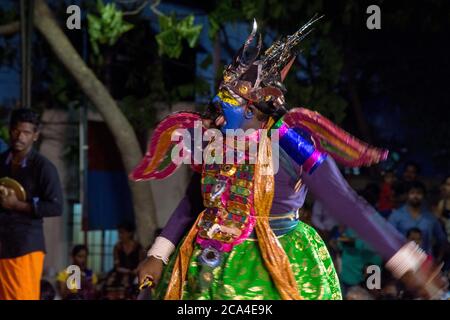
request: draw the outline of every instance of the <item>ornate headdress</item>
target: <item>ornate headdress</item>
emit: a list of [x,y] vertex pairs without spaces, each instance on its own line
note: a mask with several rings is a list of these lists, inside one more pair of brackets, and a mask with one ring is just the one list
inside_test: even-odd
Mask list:
[[[287,91],[282,82],[283,82],[295,58],[299,51],[298,47],[301,41],[313,30],[309,27],[323,17],[315,16],[293,34],[285,37],[276,41],[260,56],[262,46],[261,35],[257,33],[257,24],[254,19],[252,31],[234,58],[232,63],[225,68],[220,89],[226,89],[239,97],[252,102],[257,106],[262,102],[267,102],[271,101],[277,108],[284,104],[283,94]],[[258,38],[256,47],[250,47],[256,37]]]

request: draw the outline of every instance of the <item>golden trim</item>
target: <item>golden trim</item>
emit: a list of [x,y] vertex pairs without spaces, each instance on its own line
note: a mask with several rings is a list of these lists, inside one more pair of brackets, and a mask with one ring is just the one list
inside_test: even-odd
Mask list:
[[[268,270],[273,281],[283,300],[302,300],[289,260],[277,237],[271,228],[269,222],[269,218],[257,219],[255,227],[257,239],[265,265]],[[270,139],[266,135],[262,135],[259,142],[258,159],[255,172],[254,183],[254,202],[256,214],[260,217],[269,217],[274,194],[274,178],[271,147]],[[265,127],[269,127],[274,123],[271,117]]]

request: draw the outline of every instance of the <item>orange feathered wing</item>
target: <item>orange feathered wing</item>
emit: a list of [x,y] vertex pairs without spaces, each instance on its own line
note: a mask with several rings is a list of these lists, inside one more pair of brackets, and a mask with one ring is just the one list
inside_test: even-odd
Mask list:
[[368,166],[379,162],[386,159],[388,155],[388,150],[376,148],[358,139],[333,123],[330,120],[316,112],[303,108],[294,108],[287,113],[282,120],[292,128],[299,128],[305,130],[310,134],[319,150],[328,153],[340,164],[351,167]]
[[[184,133],[179,129],[194,129],[196,125],[201,127],[203,132],[200,114],[192,112],[178,112],[170,115],[163,119],[156,127],[150,139],[146,153],[143,159],[129,175],[130,179],[137,181],[157,179],[163,179],[174,173],[181,165],[181,161],[174,161],[172,154],[175,147],[180,148],[180,143],[184,144],[183,157],[192,155],[192,141],[178,141],[178,137]],[[192,165],[195,170],[199,167]]]

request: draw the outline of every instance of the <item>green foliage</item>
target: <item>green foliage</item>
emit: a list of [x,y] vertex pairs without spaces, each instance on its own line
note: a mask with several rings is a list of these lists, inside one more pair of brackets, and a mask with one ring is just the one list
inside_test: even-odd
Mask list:
[[211,39],[214,39],[219,31],[225,23],[230,22],[234,22],[240,19],[244,19],[243,13],[244,11],[240,8],[238,6],[234,5],[232,0],[223,0],[218,3],[213,11],[208,14],[208,18],[209,24],[208,34]]
[[155,109],[153,105],[154,101],[151,93],[149,95],[141,99],[134,96],[127,96],[119,102],[119,106],[128,119],[133,125],[135,129],[141,130],[145,130],[146,128],[150,128],[154,125],[153,121],[155,118]]
[[91,14],[87,14],[88,24],[88,30],[91,44],[95,55],[99,55],[100,53],[99,45],[107,45],[111,46],[115,44],[120,37],[126,32],[132,29],[135,26],[123,20],[123,13],[117,9],[115,3],[104,4],[102,0],[97,0],[97,9],[100,15],[98,16]]
[[170,58],[179,58],[183,49],[182,41],[186,40],[190,48],[195,47],[202,29],[202,25],[194,25],[194,16],[190,15],[178,21],[174,14],[170,16],[164,15],[159,15],[158,19],[160,28],[160,33],[156,35],[156,39],[158,46],[158,52],[160,56],[166,55]]
[[64,106],[68,106],[69,102],[73,100],[73,96],[71,95],[70,88],[69,78],[60,65],[51,62],[50,67],[49,66],[51,77],[51,81],[48,89],[51,96],[55,101],[57,105]]
[[188,83],[176,86],[170,91],[169,96],[171,101],[176,101],[189,100],[193,98],[197,92],[200,95],[210,95],[210,87],[208,82],[204,80],[200,79],[196,79],[193,83]]
[[10,141],[9,140],[9,130],[7,125],[0,125],[0,139],[1,139],[6,142]]

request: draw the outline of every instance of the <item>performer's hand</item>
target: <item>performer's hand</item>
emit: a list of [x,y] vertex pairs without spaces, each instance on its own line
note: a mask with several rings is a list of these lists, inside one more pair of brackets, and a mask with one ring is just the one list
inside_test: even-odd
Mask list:
[[0,204],[4,209],[11,210],[15,209],[19,201],[16,195],[14,190],[8,189],[7,188],[6,193],[4,190],[0,191],[1,193],[0,200]]
[[156,258],[152,256],[150,256],[140,263],[137,269],[139,282],[140,284],[144,281],[146,277],[150,277],[151,278],[153,282],[153,286],[157,285],[161,277],[164,265],[162,260]]
[[448,291],[448,281],[441,272],[442,265],[438,266],[432,262],[428,262],[423,266],[416,272],[408,272],[400,279],[404,283],[408,290],[415,294],[419,297],[425,299],[440,299],[444,293]]

